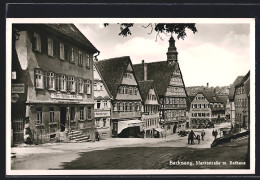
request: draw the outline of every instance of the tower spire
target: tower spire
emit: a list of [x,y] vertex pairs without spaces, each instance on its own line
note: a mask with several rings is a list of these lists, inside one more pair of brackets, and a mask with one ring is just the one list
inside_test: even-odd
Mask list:
[[175,45],[175,41],[172,35],[171,36],[169,40],[169,46],[167,54],[166,52],[167,56],[167,62],[170,64],[174,62],[174,61],[178,61],[177,55],[178,55],[177,49]]

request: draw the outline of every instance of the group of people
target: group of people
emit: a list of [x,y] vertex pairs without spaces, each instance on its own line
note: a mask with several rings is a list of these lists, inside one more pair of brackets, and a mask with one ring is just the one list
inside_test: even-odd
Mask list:
[[188,144],[194,144],[194,139],[197,139],[198,140],[198,144],[200,144],[200,140],[203,140],[204,142],[204,137],[206,134],[204,130],[202,130],[201,135],[197,134],[196,136],[193,130],[191,130],[188,136]]

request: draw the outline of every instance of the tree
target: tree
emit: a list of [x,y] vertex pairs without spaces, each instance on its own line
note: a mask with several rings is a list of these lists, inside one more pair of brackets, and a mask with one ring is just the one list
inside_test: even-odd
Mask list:
[[[186,29],[190,29],[194,34],[197,32],[197,28],[195,27],[195,23],[154,23],[150,23],[146,26],[141,26],[145,28],[150,28],[150,32],[147,33],[150,34],[154,31],[158,32],[157,33],[156,37],[156,41],[159,36],[161,40],[163,38],[161,38],[160,34],[163,33],[167,35],[167,34],[171,34],[172,35],[173,33],[176,34],[178,39],[183,39],[187,36],[186,31]],[[120,27],[120,31],[119,35],[125,37],[129,35],[132,35],[131,31],[131,27],[135,26],[134,25],[134,23],[118,23],[118,24]],[[104,23],[104,27],[110,26],[109,25],[109,23]]]

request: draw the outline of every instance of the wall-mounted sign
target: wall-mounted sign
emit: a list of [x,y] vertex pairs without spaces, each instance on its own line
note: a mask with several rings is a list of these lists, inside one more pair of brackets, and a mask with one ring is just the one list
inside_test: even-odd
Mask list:
[[81,100],[84,98],[82,96],[78,95],[67,94],[55,93],[51,93],[51,98],[56,99],[60,99],[75,100]]
[[23,84],[12,84],[12,88],[11,89],[12,93],[24,93],[25,89],[25,85]]
[[97,117],[109,117],[110,115],[110,111],[102,111],[100,112],[94,112],[94,116]]

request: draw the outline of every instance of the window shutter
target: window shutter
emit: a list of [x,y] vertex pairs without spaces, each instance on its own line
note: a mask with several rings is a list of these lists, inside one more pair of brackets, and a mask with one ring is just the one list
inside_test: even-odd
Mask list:
[[74,78],[75,88],[75,93],[78,93],[78,78]]
[[81,79],[77,78],[76,81],[76,93],[79,93],[80,92],[79,81]]
[[33,32],[32,39],[32,50],[35,50],[36,48],[36,38],[34,33]]
[[84,93],[87,93],[87,87],[86,80],[83,80],[84,89]]
[[67,86],[66,84],[67,88],[67,91],[70,91],[70,83],[69,78],[71,77],[67,76],[66,79]]
[[43,82],[43,88],[47,89],[48,84],[47,77],[47,72],[42,70]]
[[60,82],[59,78],[59,74],[56,74],[55,72],[55,88],[58,92],[60,89],[60,83],[59,80]]
[[36,67],[34,70],[34,86],[36,89]]
[[57,54],[57,41],[53,39],[53,56],[58,57]]

